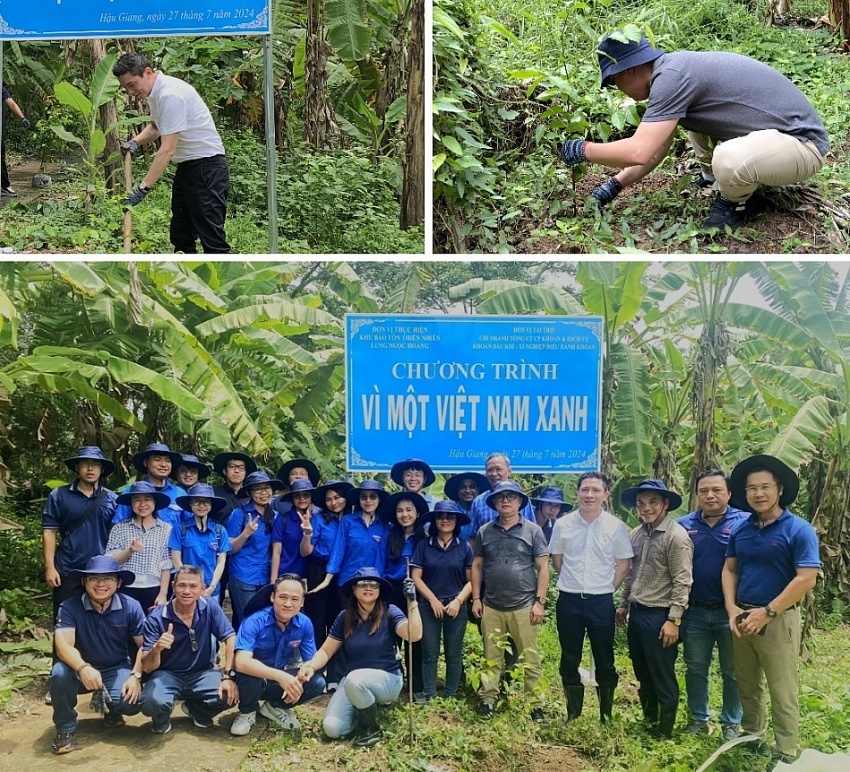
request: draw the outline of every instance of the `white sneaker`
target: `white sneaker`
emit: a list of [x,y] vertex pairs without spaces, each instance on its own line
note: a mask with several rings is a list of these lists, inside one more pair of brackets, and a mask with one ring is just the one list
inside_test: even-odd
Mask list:
[[279,726],[284,729],[292,731],[300,729],[301,725],[296,716],[288,709],[275,707],[266,700],[260,708],[260,714]]
[[238,736],[244,736],[248,734],[256,721],[256,712],[244,713],[240,712],[232,723],[230,730],[231,735]]
[[10,186],[0,188],[0,195],[7,197],[17,197],[18,195],[16,191]]

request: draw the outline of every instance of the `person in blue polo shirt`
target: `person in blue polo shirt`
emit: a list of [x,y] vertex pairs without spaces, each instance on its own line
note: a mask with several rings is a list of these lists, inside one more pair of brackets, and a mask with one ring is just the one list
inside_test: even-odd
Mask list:
[[[169,478],[173,470],[182,460],[180,454],[172,451],[167,445],[160,443],[151,443],[143,450],[133,456],[133,464],[138,473],[137,481],[147,482],[168,499],[167,503],[158,510],[157,517],[173,526],[179,525],[180,509],[176,502],[177,497],[185,494],[185,490]],[[133,515],[128,504],[118,504],[112,523],[129,520]],[[124,493],[130,486],[126,486],[120,493]]]
[[[248,734],[255,723],[257,710],[265,717],[282,728],[292,730],[300,728],[300,722],[289,708],[321,695],[325,688],[325,679],[317,672],[305,681],[298,677],[300,666],[315,655],[316,647],[312,623],[301,611],[304,603],[305,589],[301,578],[293,574],[284,574],[267,588],[270,606],[248,616],[240,627],[236,642],[235,670],[240,697],[239,713],[231,726],[231,735],[242,736]],[[260,699],[265,699],[263,705],[259,706]]]
[[[128,596],[118,592],[123,583],[133,583],[133,572],[122,570],[114,558],[98,555],[91,557],[85,568],[72,571],[76,579],[80,579],[84,590],[82,594],[66,600],[61,604],[56,622],[54,640],[58,660],[53,666],[50,682],[54,724],[57,732],[52,748],[55,754],[66,754],[74,749],[78,715],[76,709],[78,694],[105,690],[110,696],[106,704],[105,725],[110,728],[124,727],[123,715],[133,715],[139,712],[138,698],[141,692],[141,649],[144,614],[140,605]],[[130,641],[137,649],[135,663],[131,663],[129,649]]]
[[[478,531],[483,525],[494,520],[498,517],[498,513],[486,503],[492,491],[498,483],[511,479],[512,473],[510,462],[506,455],[502,453],[491,453],[485,461],[485,476],[489,484],[488,488],[479,493],[470,506],[469,513],[471,520],[469,535],[472,547]],[[536,522],[531,502],[527,498],[520,511],[520,516],[532,522]]]
[[281,574],[292,573],[302,576],[306,575],[307,559],[302,553],[301,548],[305,528],[311,529],[312,518],[320,512],[319,508],[314,506],[312,496],[315,488],[311,480],[297,477],[290,485],[290,491],[271,502],[276,513],[272,530],[272,549],[270,582],[274,582]]
[[196,455],[182,453],[180,455],[181,461],[172,470],[172,476],[183,489],[187,491],[193,486],[200,482],[206,483],[211,473],[209,466],[202,462]]
[[441,640],[444,640],[444,654],[446,662],[445,697],[456,698],[463,669],[462,655],[463,641],[468,619],[466,600],[471,597],[471,579],[472,550],[467,541],[461,537],[461,528],[469,522],[468,514],[457,512],[452,501],[440,501],[422,518],[429,526],[430,536],[417,542],[411,563],[412,576],[420,597],[419,605],[423,629],[422,646],[422,673],[424,697],[426,701],[436,697],[437,666],[439,658]]
[[696,479],[696,491],[699,508],[677,520],[693,541],[693,579],[688,608],[683,617],[681,631],[686,672],[685,678],[688,706],[691,718],[687,731],[692,735],[709,734],[712,730],[709,720],[709,673],[713,649],[716,643],[723,685],[720,718],[724,740],[737,738],[741,715],[741,707],[737,686],[732,648],[732,636],[725,611],[721,581],[721,575],[731,534],[746,518],[747,514],[729,505],[731,494],[728,478],[722,470],[710,469],[699,474]]
[[[174,575],[172,600],[149,615],[144,624],[141,666],[145,672],[151,674],[142,691],[141,711],[152,719],[152,733],[165,734],[171,730],[171,716],[175,700],[184,699],[183,712],[189,715],[196,727],[203,729],[211,726],[215,715],[238,702],[238,690],[234,677],[235,631],[218,604],[203,597],[204,584],[201,569],[185,563]],[[214,646],[213,641],[224,645],[224,669],[220,674],[215,667],[218,645]]]
[[203,572],[205,587],[204,596],[215,598],[221,604],[222,596],[220,583],[224,571],[226,556],[231,551],[230,539],[224,526],[215,521],[215,517],[226,505],[224,498],[216,497],[211,486],[204,483],[198,483],[190,488],[186,496],[178,497],[177,502],[189,517],[182,517],[180,527],[172,530],[169,542],[174,567],[178,568],[185,563],[200,566]]
[[[742,728],[745,733],[763,736],[768,725],[763,682],[767,680],[775,742],[772,754],[786,760],[797,755],[800,715],[799,710],[797,661],[801,640],[800,600],[815,586],[820,565],[818,537],[812,525],[790,511],[799,489],[799,480],[794,471],[776,457],[757,454],[742,461],[733,470],[730,481],[733,500],[745,500],[752,513],[731,535],[722,575],[723,594],[733,639],[733,648],[739,693],[743,709]],[[759,750],[771,752],[762,742]]]
[[436,477],[430,466],[421,459],[411,458],[395,463],[391,469],[391,479],[405,491],[421,495],[430,508],[436,501],[433,496],[424,490],[435,482]]

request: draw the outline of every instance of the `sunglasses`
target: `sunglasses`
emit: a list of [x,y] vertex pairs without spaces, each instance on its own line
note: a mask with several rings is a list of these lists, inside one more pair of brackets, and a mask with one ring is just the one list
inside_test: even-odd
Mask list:
[[456,515],[452,513],[440,513],[435,516],[435,520],[456,520]]
[[378,589],[380,586],[380,582],[373,580],[358,580],[354,585],[359,588],[370,589]]
[[188,635],[189,633],[191,652],[198,652],[198,644],[195,632],[193,628],[188,628]]

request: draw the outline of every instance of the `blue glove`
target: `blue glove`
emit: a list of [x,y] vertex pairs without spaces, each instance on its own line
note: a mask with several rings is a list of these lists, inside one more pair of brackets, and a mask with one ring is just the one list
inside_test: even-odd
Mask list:
[[415,585],[413,580],[407,577],[403,582],[402,588],[402,592],[406,600],[411,601],[416,601],[416,590]]
[[32,129],[31,122],[25,117],[21,119],[22,125],[28,130]]
[[624,189],[616,177],[611,177],[592,191],[590,197],[596,201],[599,206],[603,206],[611,202]]
[[586,161],[585,150],[585,146],[589,142],[586,140],[569,140],[560,146],[560,154],[564,162],[569,166],[577,165]]
[[121,151],[125,156],[128,152],[131,156],[138,152],[139,146],[135,138],[125,142],[120,143],[120,148]]
[[121,200],[121,204],[127,207],[135,206],[143,201],[149,191],[141,189],[140,187],[136,186],[133,190],[126,195],[126,197]]

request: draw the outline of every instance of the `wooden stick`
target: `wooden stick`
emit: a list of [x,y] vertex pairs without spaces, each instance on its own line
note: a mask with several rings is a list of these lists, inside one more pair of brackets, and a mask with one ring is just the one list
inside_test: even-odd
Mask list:
[[[412,746],[414,741],[413,704],[414,704],[413,691],[413,652],[412,650],[413,642],[408,640],[407,644],[408,652],[408,683],[409,711],[409,745]],[[406,556],[406,579],[410,579],[410,559]],[[408,632],[411,626],[408,623]]]
[[[132,209],[128,207],[124,214],[123,233],[123,237],[124,253],[129,255],[132,251]],[[124,158],[124,170],[125,186],[127,194],[133,190],[132,180],[132,154],[127,152]]]

